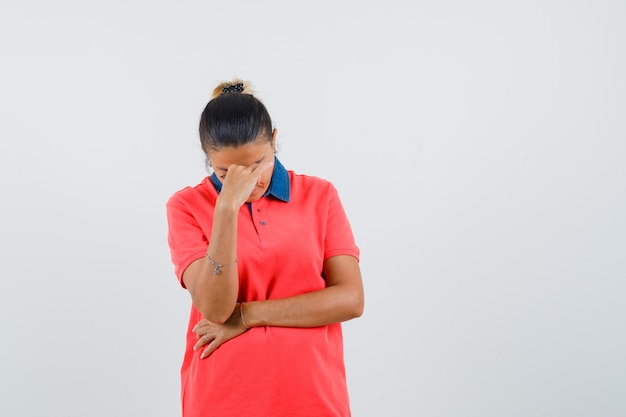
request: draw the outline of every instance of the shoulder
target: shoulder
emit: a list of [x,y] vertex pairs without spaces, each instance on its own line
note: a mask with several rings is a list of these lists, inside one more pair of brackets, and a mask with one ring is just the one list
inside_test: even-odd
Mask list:
[[327,206],[329,202],[338,199],[338,193],[333,183],[326,179],[310,175],[298,174],[289,170],[291,186],[291,200],[305,204],[312,204],[319,207]]
[[209,177],[205,177],[201,182],[194,186],[188,186],[175,192],[168,200],[166,204],[168,208],[173,206],[184,205],[192,205],[199,201],[205,201],[211,198],[211,195],[214,194],[213,200],[217,194],[213,186],[210,181]]
[[288,171],[289,173],[291,183],[293,187],[305,188],[309,190],[313,189],[320,190],[329,190],[334,189],[333,184],[328,180],[319,177],[308,175],[296,173],[292,171]]

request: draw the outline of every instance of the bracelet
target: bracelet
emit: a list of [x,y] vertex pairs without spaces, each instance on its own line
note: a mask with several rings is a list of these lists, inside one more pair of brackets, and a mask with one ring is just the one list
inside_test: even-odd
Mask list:
[[240,314],[242,323],[246,329],[247,330],[251,329],[250,328],[247,324],[244,318],[243,308],[244,302],[241,302],[240,305]]
[[233,265],[237,263],[237,259],[236,258],[234,262],[227,264],[217,264],[207,253],[206,257],[207,261],[208,259],[214,267],[214,274],[216,275],[220,275],[222,271],[221,270],[222,267]]

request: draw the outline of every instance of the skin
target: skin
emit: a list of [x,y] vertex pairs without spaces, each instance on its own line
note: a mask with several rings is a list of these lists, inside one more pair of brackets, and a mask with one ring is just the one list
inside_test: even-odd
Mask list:
[[[202,350],[201,357],[205,358],[222,344],[248,330],[241,320],[241,306],[237,301],[239,281],[237,267],[233,263],[236,257],[237,220],[240,207],[246,202],[254,202],[261,198],[269,186],[272,174],[277,131],[273,130],[271,139],[262,136],[256,142],[237,147],[227,147],[209,150],[207,156],[222,184],[222,189],[216,202],[212,232],[207,253],[217,264],[223,264],[220,276],[213,273],[214,266],[205,258],[193,261],[183,274],[183,280],[191,295],[194,304],[205,319],[197,323],[193,330],[199,338],[193,350]],[[353,256],[335,256],[325,260],[323,265],[327,287],[321,290],[280,299],[247,302],[242,306],[247,327],[269,326],[290,327],[316,327],[349,320],[362,315],[364,304],[363,285],[358,261]]]

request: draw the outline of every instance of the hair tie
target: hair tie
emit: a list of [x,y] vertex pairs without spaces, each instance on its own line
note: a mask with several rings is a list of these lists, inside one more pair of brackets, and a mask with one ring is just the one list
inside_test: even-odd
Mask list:
[[224,94],[238,92],[243,92],[244,90],[244,88],[243,83],[238,83],[236,84],[231,85],[224,87],[223,87],[222,91]]

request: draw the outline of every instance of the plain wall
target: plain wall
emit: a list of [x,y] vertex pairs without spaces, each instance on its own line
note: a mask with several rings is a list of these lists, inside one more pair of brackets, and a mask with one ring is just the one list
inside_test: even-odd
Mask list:
[[197,135],[199,115],[217,82],[237,76],[251,80],[279,129],[279,158],[289,169],[330,179],[338,188],[361,250],[366,299],[365,315],[344,325],[346,364],[354,416],[494,416],[626,416],[626,195],[626,7],[623,1],[315,1],[157,1],[40,1],[4,2],[0,16],[0,152],[2,289],[0,293],[0,416],[179,416],[179,379],[190,300],[174,276],[166,238],[165,201],[178,189],[200,182],[206,173]]

